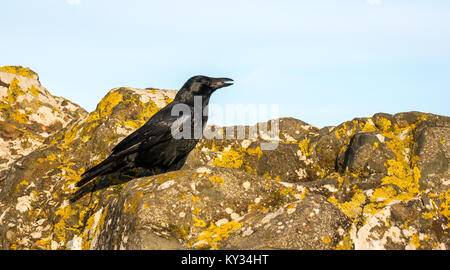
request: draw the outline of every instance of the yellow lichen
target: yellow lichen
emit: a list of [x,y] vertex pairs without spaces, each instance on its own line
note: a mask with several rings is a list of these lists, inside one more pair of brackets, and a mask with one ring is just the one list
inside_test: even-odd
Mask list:
[[307,157],[311,156],[312,151],[313,149],[309,147],[310,139],[305,139],[307,140],[303,140],[299,142],[298,143],[299,147],[303,155]]
[[12,119],[16,122],[20,124],[27,124],[29,121],[28,116],[26,114],[18,113],[20,112],[15,112],[11,114],[10,115],[11,119]]
[[20,66],[2,66],[4,67],[0,67],[0,72],[2,72],[9,73],[21,76],[31,78],[35,78],[35,76],[37,76],[31,69],[22,67]]
[[412,171],[409,166],[406,162],[395,160],[390,160],[387,162],[388,168],[388,175],[382,179],[382,185],[388,185],[390,184],[398,186],[401,190],[413,193],[419,193],[419,187],[420,171],[416,166]]
[[371,118],[369,120],[364,123],[361,123],[360,126],[363,132],[372,132],[377,131],[377,129],[375,125],[374,126],[373,122]]
[[341,128],[340,129],[336,129],[334,133],[337,138],[340,139],[344,136],[346,135],[347,131],[347,124],[345,123],[343,123]]
[[374,122],[378,125],[383,132],[387,132],[391,129],[392,125],[392,122],[389,120],[383,117]]
[[201,214],[200,213],[200,208],[196,206],[194,206],[192,212],[192,214],[197,215]]
[[351,230],[349,230],[339,243],[333,248],[336,250],[351,250],[354,248],[354,244],[350,234],[351,232]]
[[435,211],[429,211],[431,212],[426,212],[422,214],[422,218],[425,219],[434,219],[432,218],[436,216],[436,215]]
[[284,196],[289,195],[287,194],[292,193],[292,195],[295,195],[295,191],[294,191],[293,187],[283,187],[280,189],[280,193]]
[[236,151],[232,149],[228,150],[230,151],[224,152],[223,152],[221,156],[217,158],[214,159],[214,161],[213,165],[215,166],[233,168],[239,168],[243,165],[244,161],[244,160],[241,154],[240,154]]
[[292,203],[290,204],[286,207],[286,211],[287,210],[291,208],[294,208],[295,206],[296,205]]
[[236,231],[242,227],[242,223],[237,222],[231,221],[220,226],[216,226],[212,221],[209,226],[206,230],[199,233],[196,238],[195,238],[188,243],[188,247],[199,248],[203,248],[208,247],[214,249],[218,249],[220,242],[226,240],[230,234]]
[[105,96],[97,106],[96,110],[88,116],[87,122],[103,119],[110,115],[111,115],[112,111],[113,108],[117,105],[123,100],[123,96],[120,92],[116,90],[117,91],[112,91]]
[[385,200],[394,198],[398,193],[397,192],[392,186],[382,186],[379,188],[375,189],[370,199],[371,199],[372,202],[383,201]]
[[25,93],[21,88],[19,85],[19,81],[17,78],[13,78],[15,79],[11,80],[10,85],[7,91],[7,96],[3,98],[6,101],[11,104],[13,104],[17,102],[18,95],[19,96],[25,94]]
[[195,217],[193,217],[193,226],[198,227],[206,227],[206,222],[204,220],[198,219]]
[[331,242],[331,238],[327,236],[326,236],[322,238],[322,241],[326,244],[330,244]]
[[439,197],[439,200],[443,201],[442,202],[439,208],[439,213],[444,216],[448,219],[450,219],[450,190],[448,190],[444,193],[441,193]]
[[48,250],[52,249],[51,248],[52,239],[50,238],[43,238],[45,239],[40,239],[35,242],[34,245],[35,245],[41,248]]
[[260,147],[259,146],[254,149],[250,148],[246,149],[247,153],[252,156],[256,156],[258,160],[260,157],[261,159],[261,157],[263,153]]
[[[406,126],[393,125],[388,119],[382,118],[377,121],[377,124],[383,132],[382,135],[387,138],[386,144],[395,155],[396,157],[386,162],[387,174],[381,181],[381,186],[375,189],[370,197],[370,202],[364,208],[363,212],[367,215],[371,215],[377,213],[393,200],[406,201],[416,197],[421,193],[419,182],[421,177],[421,173],[418,167],[418,157],[413,154],[410,149],[413,149],[413,131],[420,122],[428,118],[425,114],[417,119],[416,123]],[[426,217],[431,217],[429,213]]]
[[32,93],[35,97],[39,97],[39,90],[34,86],[33,86],[27,90],[31,91],[29,92]]
[[142,126],[134,121],[130,120],[126,121],[123,124],[126,126],[133,128],[133,129],[137,129],[141,127]]
[[374,150],[378,148],[379,144],[378,142],[375,142],[372,149]]
[[417,248],[421,247],[420,246],[420,239],[418,235],[417,234],[413,234],[410,240],[410,243],[416,247]]
[[[382,179],[382,183],[380,187],[375,189],[370,199],[371,203],[363,210],[367,214],[374,214],[394,200],[406,201],[416,197],[420,193],[419,186],[420,170],[416,167],[411,170],[407,164],[393,160],[387,163],[391,166],[388,167],[388,175]],[[395,185],[397,189],[394,188]]]
[[209,180],[212,183],[216,185],[223,185],[225,181],[223,177],[220,177],[216,175],[214,175],[210,177]]
[[[93,239],[100,231],[103,228],[108,211],[108,209],[104,209],[100,214],[100,216],[98,220],[96,220],[96,216],[95,214],[90,216],[87,221],[84,227],[85,227],[85,233],[83,233],[83,237],[82,248],[84,250],[89,250],[90,248],[91,243]],[[84,217],[80,215],[80,219],[81,221]]]
[[351,199],[347,202],[341,203],[332,195],[332,196],[328,198],[328,201],[332,203],[346,215],[351,219],[354,220],[361,214],[363,210],[363,206],[366,201],[366,196],[361,190],[357,190],[356,192]]
[[66,236],[68,230],[72,230],[73,231],[78,232],[78,229],[72,228],[68,223],[70,219],[78,214],[78,212],[75,208],[74,210],[71,205],[67,205],[61,208],[60,208],[55,212],[56,216],[60,217],[58,222],[53,226],[53,231],[59,242],[60,241],[67,241]]

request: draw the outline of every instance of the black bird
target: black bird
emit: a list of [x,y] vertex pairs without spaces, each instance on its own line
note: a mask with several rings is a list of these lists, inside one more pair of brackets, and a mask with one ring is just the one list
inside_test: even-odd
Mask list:
[[[93,178],[128,169],[139,167],[162,173],[179,169],[183,166],[190,151],[193,150],[199,139],[194,137],[194,129],[198,127],[199,121],[195,122],[194,111],[198,113],[200,110],[201,124],[201,132],[207,123],[208,116],[203,114],[209,103],[209,100],[213,92],[220,88],[232,85],[232,79],[226,78],[212,78],[205,76],[194,76],[187,81],[175,96],[174,100],[155,114],[140,128],[125,138],[112,149],[112,154],[99,164],[89,169],[82,175],[82,179],[76,184],[77,188],[82,186]],[[172,111],[176,105],[180,105],[190,109],[191,114],[188,117],[184,116],[191,130],[192,138],[184,138],[178,139],[173,137],[172,133],[173,125],[179,125],[179,131],[183,131],[180,120],[180,115],[173,115]],[[198,97],[201,97],[200,108],[194,108],[194,99],[197,103]]]

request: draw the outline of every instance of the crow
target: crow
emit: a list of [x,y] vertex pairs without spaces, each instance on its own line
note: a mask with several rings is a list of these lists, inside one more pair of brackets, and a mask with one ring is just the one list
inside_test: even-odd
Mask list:
[[[199,75],[191,78],[187,81],[177,93],[173,101],[153,115],[142,127],[138,129],[118,143],[112,150],[111,155],[97,165],[87,170],[82,174],[82,178],[75,186],[81,187],[96,177],[101,176],[128,169],[132,169],[138,167],[147,169],[153,172],[163,173],[180,169],[185,162],[188,155],[196,145],[200,138],[194,136],[195,129],[202,131],[209,117],[203,113],[208,108],[209,100],[213,92],[220,88],[232,85],[232,79],[226,78],[213,78]],[[189,124],[191,138],[177,138],[173,136],[174,131],[183,132],[183,123]],[[173,110],[178,105],[186,107],[190,109],[190,115],[174,115]],[[194,106],[196,100],[201,100],[200,106],[201,120],[200,122],[195,118],[194,111],[198,112]]]

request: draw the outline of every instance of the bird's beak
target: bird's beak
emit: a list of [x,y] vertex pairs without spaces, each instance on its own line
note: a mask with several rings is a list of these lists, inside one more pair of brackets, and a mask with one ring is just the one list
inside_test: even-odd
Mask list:
[[233,81],[232,79],[228,78],[212,78],[210,86],[215,90],[216,90],[220,88],[225,87],[232,85],[234,84],[229,81]]

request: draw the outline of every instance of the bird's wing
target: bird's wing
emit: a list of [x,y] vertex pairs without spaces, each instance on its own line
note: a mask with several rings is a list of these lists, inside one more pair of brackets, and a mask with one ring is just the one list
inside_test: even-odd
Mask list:
[[178,116],[173,116],[165,114],[165,117],[152,117],[147,123],[124,139],[112,149],[112,154],[120,154],[123,152],[129,154],[138,150],[137,149],[142,147],[147,148],[151,146],[170,139],[172,138],[171,132],[172,126],[179,118]]

